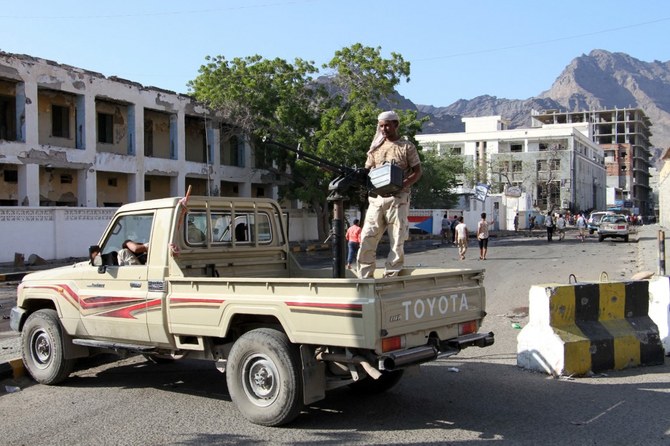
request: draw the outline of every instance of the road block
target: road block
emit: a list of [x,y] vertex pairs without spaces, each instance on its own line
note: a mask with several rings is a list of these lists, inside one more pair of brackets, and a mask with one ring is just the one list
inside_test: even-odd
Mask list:
[[652,320],[657,324],[659,331],[659,335],[666,355],[670,355],[670,277],[666,276],[661,276],[655,278],[649,282],[650,303],[649,314]]
[[556,284],[538,285],[531,287],[529,294],[529,323],[522,329],[517,338],[517,365],[523,368],[549,373],[555,376],[566,375],[582,375],[610,370],[617,370],[635,366],[664,364],[664,353],[657,326],[649,316],[649,283],[645,281],[582,283],[564,285]]

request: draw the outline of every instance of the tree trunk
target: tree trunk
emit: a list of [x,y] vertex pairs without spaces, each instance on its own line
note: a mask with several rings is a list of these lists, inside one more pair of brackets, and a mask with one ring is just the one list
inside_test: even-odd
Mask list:
[[329,234],[331,226],[330,217],[329,202],[321,202],[314,200],[312,203],[312,207],[316,215],[317,219],[317,231],[320,242],[325,241]]

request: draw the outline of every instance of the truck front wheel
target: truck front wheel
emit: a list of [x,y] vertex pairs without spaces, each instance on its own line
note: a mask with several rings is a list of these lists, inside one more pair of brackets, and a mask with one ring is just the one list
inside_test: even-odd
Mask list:
[[38,382],[44,384],[57,384],[68,377],[73,368],[74,359],[65,359],[64,354],[64,339],[57,313],[54,309],[44,309],[35,312],[28,317],[22,332],[22,353],[23,361],[30,375]]
[[267,426],[277,426],[288,423],[298,416],[303,404],[301,367],[298,351],[284,333],[273,329],[262,328],[247,332],[236,341],[231,349],[226,368],[226,381],[231,398],[245,418],[254,423]]

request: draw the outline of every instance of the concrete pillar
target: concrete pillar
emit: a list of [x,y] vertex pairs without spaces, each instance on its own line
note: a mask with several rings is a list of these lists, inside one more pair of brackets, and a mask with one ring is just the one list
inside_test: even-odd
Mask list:
[[18,165],[18,202],[20,206],[40,206],[39,174],[39,164],[27,164],[23,165]]
[[25,98],[24,114],[21,122],[16,124],[23,128],[24,136],[23,141],[25,141],[28,147],[37,147],[39,144],[39,129],[38,106],[38,91],[36,82],[29,81],[24,84],[24,92]]
[[98,207],[97,198],[97,171],[92,167],[85,169],[80,169],[77,171],[78,179],[77,183],[78,189],[78,205],[86,207]]

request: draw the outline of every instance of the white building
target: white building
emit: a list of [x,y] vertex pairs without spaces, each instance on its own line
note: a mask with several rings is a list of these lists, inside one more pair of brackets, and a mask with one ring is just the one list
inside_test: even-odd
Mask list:
[[273,177],[257,167],[256,159],[242,136],[234,134],[208,110],[190,97],[81,69],[23,55],[0,53],[0,206],[52,206],[115,207],[130,202],[170,196],[182,196],[190,185],[194,195],[261,196],[276,198],[277,189],[272,183]]
[[[507,218],[507,229],[516,212],[520,212],[523,226],[528,211],[545,213],[550,207],[556,211],[578,211],[604,208],[606,204],[606,174],[603,149],[591,140],[588,125],[576,124],[555,124],[532,128],[507,129],[507,124],[499,115],[486,117],[464,118],[465,132],[416,135],[416,139],[423,148],[463,156],[473,172],[473,183],[490,184],[492,193],[502,193],[505,199],[503,203]],[[464,179],[463,189],[470,190],[475,185]]]

